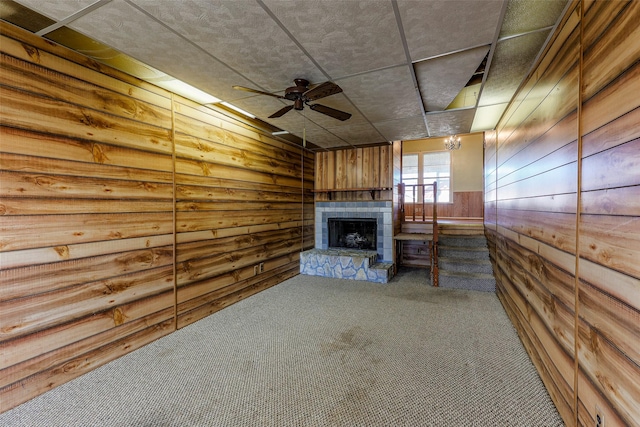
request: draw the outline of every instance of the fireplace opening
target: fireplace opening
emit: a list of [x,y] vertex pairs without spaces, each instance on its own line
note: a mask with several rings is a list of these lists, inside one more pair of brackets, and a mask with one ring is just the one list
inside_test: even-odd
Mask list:
[[331,248],[346,248],[357,249],[376,250],[377,224],[377,219],[343,218],[328,218],[328,224],[329,240],[327,245]]

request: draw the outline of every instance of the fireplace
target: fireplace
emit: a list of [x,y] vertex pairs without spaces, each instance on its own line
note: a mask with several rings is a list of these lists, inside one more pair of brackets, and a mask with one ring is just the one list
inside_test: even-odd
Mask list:
[[[375,222],[375,230],[372,237],[370,232],[364,232],[369,235],[368,239],[374,241],[369,249],[377,252],[378,260],[389,262],[393,261],[393,238],[392,201],[357,201],[349,202],[323,201],[316,202],[315,211],[315,249],[327,249],[334,246],[330,240],[330,220],[344,220],[344,222],[356,221]],[[358,234],[364,234],[360,230]]]
[[377,234],[377,219],[348,218],[328,218],[328,248],[345,248],[352,249],[377,250],[376,240]]
[[363,280],[380,283],[389,283],[393,275],[393,226],[391,201],[317,201],[315,205],[315,248],[300,253],[300,273],[308,275],[357,280]]

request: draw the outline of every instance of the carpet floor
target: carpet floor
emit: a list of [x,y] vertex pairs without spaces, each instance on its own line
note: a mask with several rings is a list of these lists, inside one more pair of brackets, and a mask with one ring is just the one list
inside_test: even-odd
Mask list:
[[403,269],[388,285],[300,275],[238,303],[129,354],[0,415],[0,425],[7,426],[421,426],[560,426],[564,425],[495,293],[490,293],[428,287],[425,270]]

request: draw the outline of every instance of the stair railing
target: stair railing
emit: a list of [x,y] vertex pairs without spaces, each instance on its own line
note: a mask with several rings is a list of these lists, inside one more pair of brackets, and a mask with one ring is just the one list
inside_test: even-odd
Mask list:
[[427,188],[432,187],[433,195],[432,230],[432,239],[429,244],[430,263],[432,278],[432,283],[434,287],[439,287],[438,248],[438,233],[437,210],[437,182],[435,181],[431,184],[422,184],[408,185],[401,182],[398,186],[398,191],[399,209],[401,213],[402,222],[404,222],[406,213],[405,208],[406,201],[405,196],[408,187],[411,187],[412,199],[412,210],[411,215],[414,222],[416,219],[416,193],[419,188],[422,192],[422,222],[426,221],[425,202],[425,198]]
[[[439,287],[439,278],[438,255],[438,234],[437,211],[437,183],[435,180],[433,183],[433,232],[432,249],[430,252],[430,259],[432,267],[431,271],[432,273],[432,283],[434,287]],[[424,207],[423,210],[424,213]]]

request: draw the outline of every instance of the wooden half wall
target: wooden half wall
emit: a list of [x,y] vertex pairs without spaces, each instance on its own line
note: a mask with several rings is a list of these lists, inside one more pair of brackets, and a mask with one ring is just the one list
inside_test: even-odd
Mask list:
[[594,426],[598,415],[604,418],[606,426],[640,426],[640,96],[640,1],[575,1],[570,3],[567,12],[535,68],[516,94],[494,132],[487,132],[485,154],[485,228],[490,244],[499,297],[515,326],[561,415],[567,425]]
[[0,411],[4,411],[237,301],[299,273],[299,251],[313,246],[313,155],[279,141],[227,115],[196,104],[110,68],[12,26],[0,22]]

